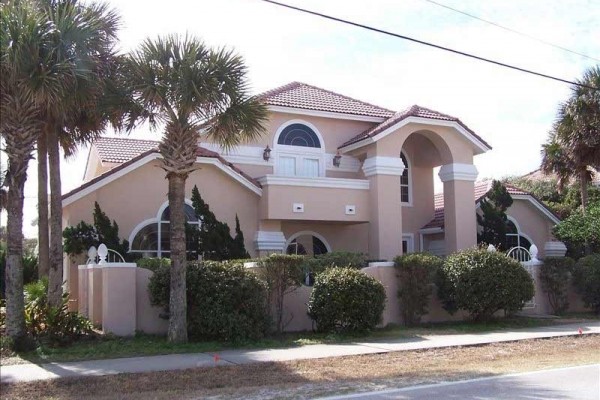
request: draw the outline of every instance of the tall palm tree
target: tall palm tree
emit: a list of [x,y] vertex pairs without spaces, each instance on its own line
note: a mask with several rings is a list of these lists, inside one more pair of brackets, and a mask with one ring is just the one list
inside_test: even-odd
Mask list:
[[555,131],[552,131],[546,144],[542,145],[542,157],[541,168],[544,173],[556,175],[557,179],[559,193],[562,192],[567,185],[572,179],[577,178],[573,160],[569,158],[568,154],[557,139]]
[[172,342],[187,342],[185,265],[186,259],[185,220],[184,212],[185,182],[191,172],[195,170],[197,144],[201,131],[225,148],[233,147],[245,139],[254,139],[264,132],[263,126],[267,116],[266,107],[255,99],[248,96],[247,70],[241,57],[225,49],[211,49],[194,37],[168,36],[154,40],[146,39],[137,51],[132,54],[129,61],[130,86],[141,109],[145,111],[145,117],[154,128],[159,123],[164,125],[163,136],[158,148],[162,156],[162,167],[166,172],[170,213],[171,271],[168,338]]
[[[600,168],[600,64],[585,71],[583,77],[577,82],[584,85],[573,87],[571,97],[559,107],[556,130],[559,141],[574,164],[581,187],[582,208],[585,212],[588,202],[588,186],[592,176],[589,167]],[[595,87],[595,90],[589,87]]]
[[37,170],[38,186],[38,219],[37,223],[38,229],[38,277],[48,277],[49,267],[49,234],[48,191],[48,160],[46,136],[41,129],[37,142],[37,162],[38,166]]
[[28,1],[5,1],[0,4],[0,132],[5,144],[4,151],[8,158],[8,166],[5,178],[5,184],[8,189],[6,207],[8,212],[7,227],[6,291],[6,332],[16,346],[25,336],[25,324],[23,290],[22,242],[24,187],[27,177],[26,173],[40,129],[40,123],[37,117],[39,109],[38,105],[26,88],[26,82],[38,69],[34,61],[47,40],[48,28],[42,21],[34,8]]
[[39,116],[44,123],[40,144],[47,144],[50,185],[50,219],[49,223],[50,237],[48,299],[50,304],[58,306],[62,299],[63,269],[61,184],[60,173],[60,143],[67,143],[71,150],[78,143],[93,139],[103,131],[106,119],[96,105],[104,95],[116,58],[114,48],[119,21],[117,14],[105,4],[93,3],[84,3],[78,0],[36,0],[36,5],[46,21],[53,27],[49,39],[51,44],[44,59],[40,60],[41,66],[52,74],[64,77],[65,84],[57,91],[54,102],[46,102]]

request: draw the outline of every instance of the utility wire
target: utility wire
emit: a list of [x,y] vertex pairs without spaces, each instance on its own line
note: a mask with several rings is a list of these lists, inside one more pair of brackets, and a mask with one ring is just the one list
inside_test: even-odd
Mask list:
[[487,20],[472,14],[466,12],[432,0],[422,0],[424,1],[455,12],[480,21],[510,32],[530,39],[551,47],[552,47],[577,55],[600,63],[600,59],[593,57],[587,55],[570,49],[547,41],[528,34],[499,24],[489,20]]
[[259,0],[264,2],[312,15],[349,25],[406,40],[448,52],[464,56],[470,58],[533,75],[565,83],[576,86],[590,89],[600,91],[600,88],[542,73],[512,65],[482,57],[472,54],[457,50],[432,43],[420,40],[381,29],[336,17],[329,15],[279,2],[272,0]]

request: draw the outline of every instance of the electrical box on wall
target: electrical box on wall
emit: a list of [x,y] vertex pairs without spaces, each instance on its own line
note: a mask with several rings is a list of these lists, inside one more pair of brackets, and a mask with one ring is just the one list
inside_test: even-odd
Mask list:
[[345,214],[348,215],[355,215],[356,213],[356,206],[354,205],[346,205],[345,208]]
[[293,206],[293,212],[296,213],[303,213],[304,211],[304,204],[302,203],[294,203]]

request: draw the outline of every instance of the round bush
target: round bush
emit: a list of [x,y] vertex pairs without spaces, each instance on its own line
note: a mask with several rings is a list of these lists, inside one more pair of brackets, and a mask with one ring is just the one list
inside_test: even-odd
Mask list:
[[[269,325],[266,284],[254,274],[243,267],[242,263],[220,262],[193,262],[188,264],[186,273],[187,293],[187,320],[189,337],[196,340],[240,341],[250,339],[259,339],[264,336]],[[150,279],[149,287],[151,304],[163,307],[168,310],[170,289],[170,267],[161,264]]]
[[499,252],[491,252],[481,249],[470,249],[455,253],[447,257],[437,276],[438,296],[443,303],[446,310],[453,314],[457,309],[463,309],[469,312],[475,320],[485,320],[491,318],[498,310],[503,310],[507,313],[513,313],[523,308],[524,304],[534,296],[534,285],[531,276],[517,261]]
[[581,295],[585,305],[593,309],[598,314],[600,314],[600,254],[593,254],[579,259],[573,273],[573,282],[577,290]]
[[427,308],[432,290],[434,274],[441,266],[443,262],[441,258],[427,253],[414,253],[396,257],[394,260],[399,286],[398,293],[403,321],[405,325],[413,325],[420,322],[420,318],[428,312]]
[[381,321],[386,299],[384,287],[380,282],[358,270],[350,268],[331,268],[318,275],[308,305],[308,314],[316,323],[318,330],[324,332],[360,332],[373,329]]

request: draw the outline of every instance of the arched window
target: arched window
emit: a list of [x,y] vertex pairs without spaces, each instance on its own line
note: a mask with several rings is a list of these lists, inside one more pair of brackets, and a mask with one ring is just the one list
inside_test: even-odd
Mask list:
[[330,252],[330,247],[326,243],[324,238],[319,235],[312,232],[300,232],[291,236],[286,249],[286,254],[293,254],[314,256]]
[[523,247],[529,250],[532,244],[530,240],[523,235],[519,230],[515,222],[509,219],[507,225],[507,229],[505,245],[506,249],[510,249],[514,247]]
[[411,203],[410,177],[409,164],[405,155],[402,151],[400,156],[403,163],[405,167],[400,178],[401,202],[407,204]]
[[[146,221],[134,229],[135,234],[130,242],[130,253],[137,253],[141,254],[145,257],[168,257],[170,253],[170,208],[166,207],[160,214],[160,217]],[[193,208],[189,204],[185,204],[184,210],[186,219],[186,224],[191,227],[197,229],[200,223]],[[187,249],[192,249],[192,243],[187,243]]]
[[276,155],[275,174],[287,176],[316,177],[324,175],[324,149],[320,134],[308,123],[297,121],[290,121],[284,124],[276,135],[275,151]]
[[281,145],[298,146],[305,147],[320,148],[321,146],[319,138],[313,130],[304,124],[295,123],[285,127],[279,136],[277,143]]

